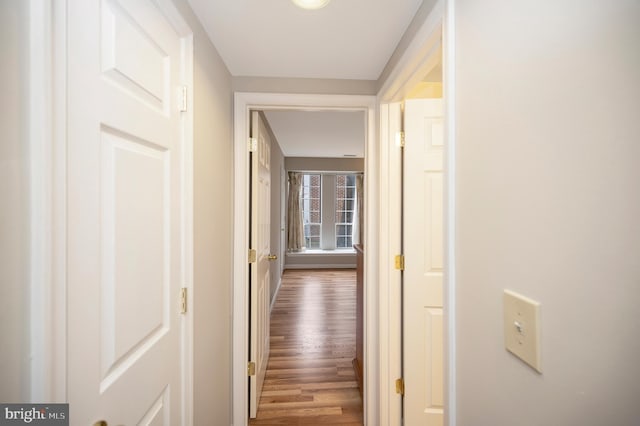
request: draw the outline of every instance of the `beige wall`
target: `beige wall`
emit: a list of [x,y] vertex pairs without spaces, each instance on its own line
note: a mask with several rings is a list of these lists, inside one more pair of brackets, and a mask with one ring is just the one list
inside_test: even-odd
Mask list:
[[425,99],[442,98],[443,94],[442,88],[442,83],[438,82],[421,82],[407,94],[406,99]]
[[303,78],[280,78],[258,77],[233,77],[233,90],[240,92],[262,92],[285,93],[324,94],[370,95],[376,95],[377,81],[366,80],[313,79]]
[[29,332],[28,280],[29,218],[29,169],[27,121],[28,117],[28,94],[27,81],[24,77],[28,74],[28,2],[21,0],[3,0],[0,4],[0,55],[3,59],[0,64],[0,80],[2,99],[0,110],[0,276],[0,402],[25,402],[29,396],[28,346]]
[[285,157],[285,167],[287,171],[331,171],[360,172],[364,172],[364,159],[360,158],[322,158],[300,157]]
[[195,60],[194,91],[195,112],[194,157],[195,161],[194,184],[194,232],[195,240],[194,301],[195,403],[194,425],[211,424],[213,418],[216,424],[227,425],[231,423],[231,301],[232,263],[232,163],[232,104],[231,77],[227,69],[185,0],[174,0],[194,31]]
[[[640,299],[640,4],[637,0],[602,1],[598,0],[553,2],[488,0],[456,0],[457,155],[456,160],[457,198],[456,276],[458,426],[623,425],[638,424],[640,417],[640,311],[637,306]],[[503,348],[502,292],[507,287],[542,303],[542,375],[537,374]]]

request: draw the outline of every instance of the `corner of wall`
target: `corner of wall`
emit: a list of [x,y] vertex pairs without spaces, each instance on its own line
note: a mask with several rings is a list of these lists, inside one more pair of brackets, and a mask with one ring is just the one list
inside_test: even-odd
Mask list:
[[232,207],[224,208],[219,206],[233,206],[232,176],[233,154],[233,98],[231,74],[186,0],[172,0],[193,31],[194,43],[194,286],[194,294],[198,294],[194,301],[194,424],[208,424],[214,417],[219,424],[232,424],[232,290],[233,216]]

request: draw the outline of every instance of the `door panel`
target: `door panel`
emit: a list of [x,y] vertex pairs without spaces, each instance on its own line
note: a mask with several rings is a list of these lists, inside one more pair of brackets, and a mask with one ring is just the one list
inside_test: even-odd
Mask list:
[[405,257],[404,284],[404,363],[405,397],[404,414],[405,424],[416,425],[439,426],[443,424],[443,289],[443,154],[442,105],[441,100],[409,100],[405,102],[404,219],[404,251]]
[[250,321],[251,327],[250,360],[255,362],[255,375],[250,378],[250,417],[255,419],[265,376],[269,355],[270,321],[270,248],[271,174],[271,139],[259,112],[253,111],[252,116],[251,128],[252,138],[257,141],[256,151],[251,154],[252,175],[251,195],[252,199],[251,220],[251,235],[252,240],[250,246],[256,249],[256,260],[251,267],[251,300]]
[[182,80],[181,70],[185,69],[180,38],[156,3],[150,0],[70,0],[68,4],[68,145],[67,212],[68,363],[69,367],[68,388],[72,424],[91,424],[102,419],[111,424],[149,424],[180,425],[182,420],[181,317],[178,311],[178,297],[183,278],[183,190],[186,174],[183,162],[184,140],[181,131],[181,117],[176,96]]
[[[169,302],[167,298],[169,291],[169,223],[170,213],[166,201],[170,199],[169,180],[167,174],[169,164],[166,150],[142,145],[134,139],[102,132],[102,177],[101,181],[102,201],[101,213],[102,223],[101,247],[103,276],[101,286],[102,370],[104,375],[103,384],[114,381],[123,370],[117,367],[128,364],[168,331]],[[131,238],[134,234],[140,238]]]
[[170,63],[167,53],[133,20],[128,12],[120,7],[116,1],[106,1],[104,5],[102,16],[102,71],[106,77],[119,87],[158,109],[163,110],[169,97],[167,91],[169,81]]

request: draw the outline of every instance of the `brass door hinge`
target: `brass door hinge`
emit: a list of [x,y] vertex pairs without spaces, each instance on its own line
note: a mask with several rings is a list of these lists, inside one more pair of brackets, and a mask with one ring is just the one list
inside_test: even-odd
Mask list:
[[405,133],[402,131],[398,131],[400,132],[396,132],[396,145],[399,147],[405,147]]
[[249,250],[248,259],[249,263],[255,263],[257,259],[257,252],[255,249],[251,249]]
[[397,394],[404,395],[404,380],[401,378],[400,378],[395,381],[396,391]]
[[249,138],[248,146],[249,152],[256,152],[258,147],[258,142],[257,138]]
[[403,271],[405,267],[405,260],[404,255],[396,255],[395,258],[395,269],[398,270]]
[[180,291],[180,300],[179,298],[180,312],[181,314],[185,314],[187,311],[187,288],[182,287]]
[[254,376],[255,374],[255,362],[249,362],[247,368],[247,370],[248,376]]

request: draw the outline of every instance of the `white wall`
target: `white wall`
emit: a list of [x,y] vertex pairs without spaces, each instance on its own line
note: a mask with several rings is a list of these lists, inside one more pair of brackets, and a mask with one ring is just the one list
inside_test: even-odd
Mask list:
[[[536,425],[625,426],[640,423],[640,91],[640,3],[636,0],[562,0],[551,2],[496,0],[455,0],[457,103],[457,252],[457,350],[458,426],[523,426]],[[503,349],[502,290],[509,287],[542,303],[542,375],[537,374]]]
[[194,186],[194,247],[195,251],[194,298],[195,408],[194,425],[211,424],[214,418],[216,424],[225,425],[231,424],[231,300],[232,264],[232,163],[232,104],[231,77],[227,69],[185,0],[173,0],[194,30],[195,61],[194,90],[194,155],[195,163]]
[[0,111],[0,340],[0,402],[22,402],[29,400],[28,351],[29,330],[28,325],[28,297],[29,201],[27,112],[28,89],[25,77],[28,73],[28,2],[21,0],[3,0],[0,4],[0,55],[3,59],[0,64],[0,91],[2,98]]

